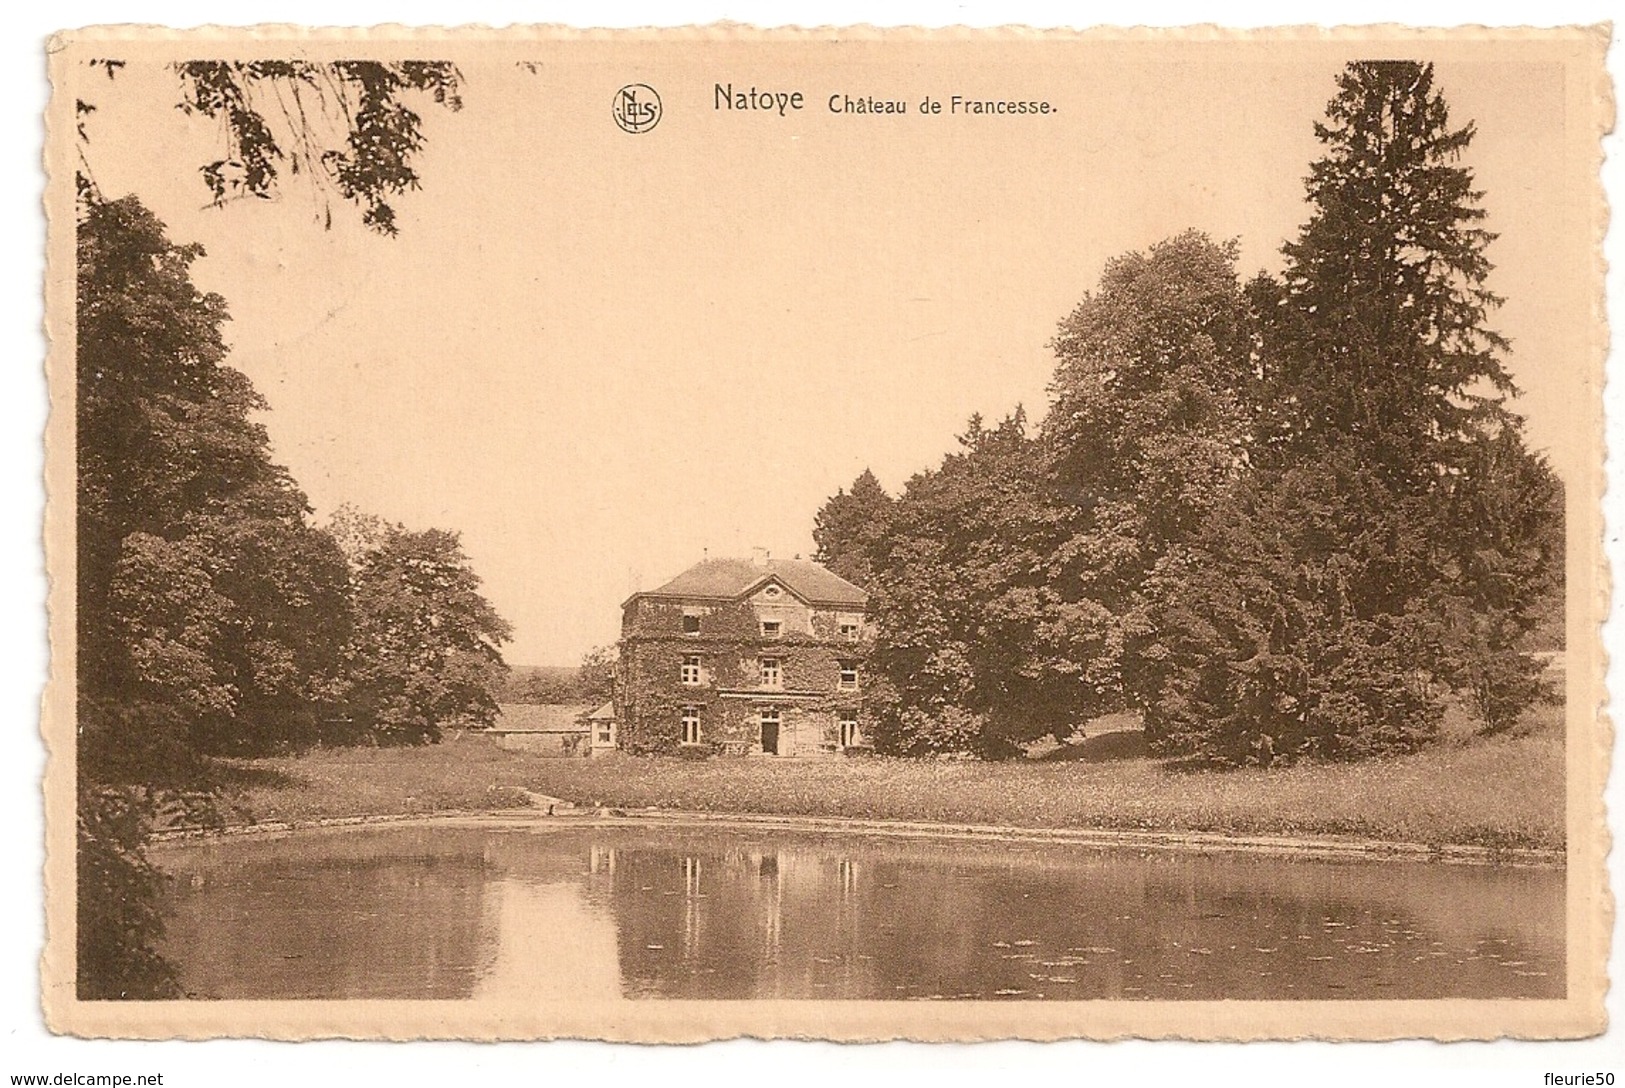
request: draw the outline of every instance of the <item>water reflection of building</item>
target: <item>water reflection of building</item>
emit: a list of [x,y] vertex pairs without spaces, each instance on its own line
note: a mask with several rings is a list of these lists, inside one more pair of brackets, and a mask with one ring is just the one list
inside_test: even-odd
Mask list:
[[613,871],[594,870],[611,884],[623,974],[633,991],[670,996],[765,999],[805,995],[827,988],[844,993],[867,958],[858,956],[864,915],[857,864],[852,859],[828,856],[813,849],[752,846],[719,853],[679,850],[642,851],[617,857]]
[[682,952],[684,961],[692,966],[696,960],[701,938],[702,923],[701,902],[704,897],[701,887],[701,860],[697,857],[686,855],[683,859],[684,875],[684,911],[682,937]]
[[159,849],[160,863],[176,875],[166,953],[176,959],[189,992],[223,998],[469,997],[593,1000],[625,995],[697,998],[883,998],[939,996],[1188,999],[1560,997],[1564,991],[1564,877],[1561,870],[1392,863],[1337,863],[1224,855],[1130,854],[1076,848],[753,836],[717,831],[577,829],[534,833],[444,827],[362,831]]

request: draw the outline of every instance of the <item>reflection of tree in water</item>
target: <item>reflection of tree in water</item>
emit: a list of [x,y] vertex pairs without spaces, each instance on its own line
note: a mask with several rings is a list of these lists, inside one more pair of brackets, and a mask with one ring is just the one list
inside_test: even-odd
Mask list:
[[334,834],[165,850],[164,864],[182,877],[172,942],[187,990],[202,995],[456,997],[483,985],[511,996],[577,993],[704,999],[839,998],[1204,999],[1552,997],[1563,993],[1563,873],[1559,870],[1110,851],[1078,846],[938,842],[654,829],[573,829],[534,834],[467,827]]
[[497,936],[488,931],[486,897],[495,871],[483,852],[483,836],[466,834],[448,839],[431,835],[412,840],[357,836],[264,843],[225,864],[211,864],[208,854],[183,853],[164,859],[178,879],[165,947],[180,966],[180,983],[189,996],[246,999],[467,998]]
[[[91,166],[97,102],[116,94],[126,60],[90,58],[76,72],[76,472],[77,765],[76,993],[82,1000],[175,997],[175,970],[161,955],[163,880],[146,856],[147,840],[160,822],[218,823],[217,796],[228,783],[207,756],[299,748],[315,741],[321,722],[342,719],[331,704],[347,625],[342,557],[306,521],[309,502],[271,457],[265,430],[253,417],[266,406],[243,374],[223,364],[225,301],[195,289],[188,270],[203,248],[170,242],[161,223],[132,195],[101,192]],[[181,110],[217,120],[224,143],[220,159],[196,165],[216,204],[235,196],[268,197],[289,177],[302,176],[360,208],[363,223],[380,234],[396,234],[393,200],[419,184],[414,164],[425,143],[419,117],[404,101],[419,96],[455,111],[461,77],[447,61],[316,61],[195,61],[178,64]]]

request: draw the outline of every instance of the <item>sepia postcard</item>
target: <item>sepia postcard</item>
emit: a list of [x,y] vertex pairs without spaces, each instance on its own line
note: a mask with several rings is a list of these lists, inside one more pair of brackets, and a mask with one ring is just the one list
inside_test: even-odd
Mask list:
[[50,41],[47,529],[52,670],[45,702],[48,914],[42,1002],[52,1031],[88,1037],[707,1040],[747,1036],[838,1040],[1578,1038],[1602,1033],[1613,913],[1602,797],[1613,746],[1604,693],[1602,144],[1615,119],[1604,29],[767,30],[723,25],[659,31],[90,27]]

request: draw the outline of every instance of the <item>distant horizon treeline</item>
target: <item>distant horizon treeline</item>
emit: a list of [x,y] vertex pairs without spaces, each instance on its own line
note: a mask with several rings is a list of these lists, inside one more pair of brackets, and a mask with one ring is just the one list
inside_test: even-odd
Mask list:
[[510,665],[508,676],[496,694],[500,703],[532,704],[602,704],[612,698],[618,648],[613,644],[593,648],[584,654],[581,664],[573,666],[531,665]]
[[1307,177],[1310,219],[1284,248],[1285,272],[1239,280],[1236,247],[1191,230],[1108,262],[1099,283],[1059,325],[1048,414],[1034,429],[1021,409],[992,426],[973,416],[956,452],[890,497],[867,471],[816,514],[818,559],[871,590],[878,634],[871,658],[871,727],[881,749],[897,753],[970,752],[997,758],[1116,710],[1138,709],[1156,751],[1220,765],[1295,759],[1351,759],[1414,750],[1434,738],[1449,700],[1468,708],[1489,732],[1505,730],[1547,690],[1526,648],[1535,628],[1561,632],[1563,493],[1544,458],[1527,450],[1501,358],[1509,344],[1485,323],[1499,299],[1485,287],[1490,240],[1470,171],[1459,163],[1475,129],[1452,127],[1430,65],[1411,62],[1350,63],[1316,132],[1324,150]]

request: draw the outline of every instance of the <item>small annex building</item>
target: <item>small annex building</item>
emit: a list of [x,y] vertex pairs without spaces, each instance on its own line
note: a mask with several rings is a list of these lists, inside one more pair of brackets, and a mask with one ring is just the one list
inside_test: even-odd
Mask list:
[[706,559],[655,589],[637,592],[624,602],[615,703],[620,746],[629,751],[729,755],[824,756],[867,747],[862,678],[870,636],[867,592],[817,563],[803,559],[775,560],[762,553],[755,559]]
[[592,754],[597,755],[615,751],[618,745],[616,722],[617,722],[613,701],[603,704],[585,716],[584,720],[590,729],[590,742]]

